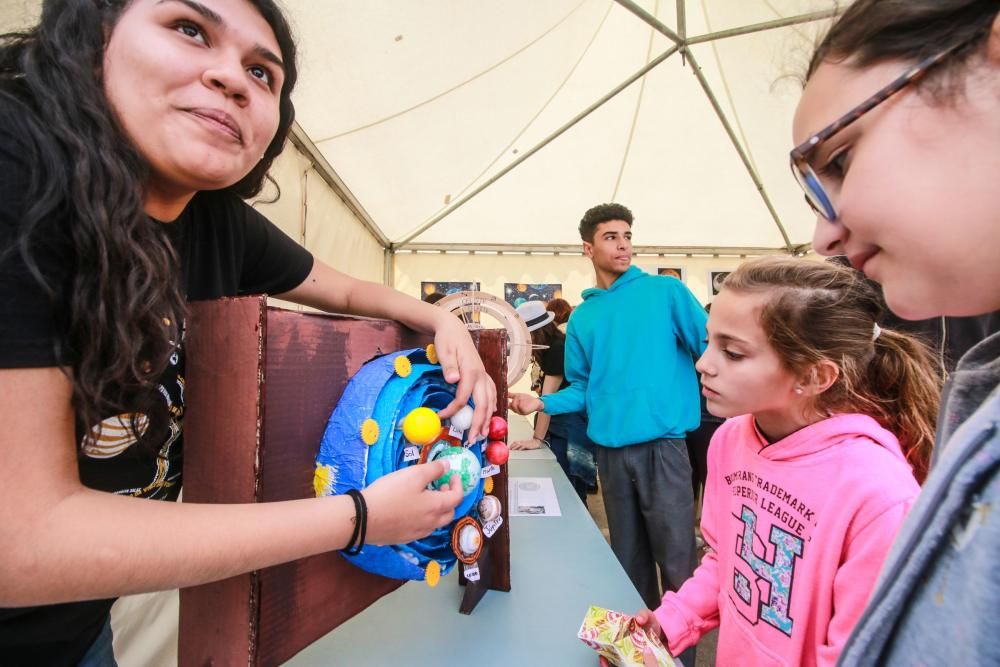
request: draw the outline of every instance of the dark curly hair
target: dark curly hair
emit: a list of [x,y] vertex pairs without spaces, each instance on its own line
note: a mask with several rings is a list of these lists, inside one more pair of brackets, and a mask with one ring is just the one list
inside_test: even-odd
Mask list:
[[604,203],[587,210],[580,222],[578,228],[582,241],[593,242],[596,229],[599,224],[614,220],[623,220],[631,227],[633,223],[633,213],[623,205],[615,203]]
[[[14,252],[54,301],[62,294],[66,300],[59,315],[67,335],[55,351],[59,364],[69,368],[78,427],[91,438],[90,427],[130,406],[154,404],[155,383],[180,339],[186,306],[178,282],[179,261],[163,230],[144,213],[144,192],[150,169],[122,129],[101,85],[105,41],[132,0],[45,0],[39,23],[27,31],[0,35],[0,103],[11,105],[28,148],[23,160],[31,166],[17,245],[0,253]],[[273,160],[281,153],[295,114],[290,95],[297,79],[296,49],[289,25],[273,0],[249,0],[273,30],[284,62],[285,78],[280,96],[278,129],[258,165],[228,190],[243,198],[260,193]],[[40,271],[35,255],[53,238],[66,238],[73,264],[67,284],[55,284]]]

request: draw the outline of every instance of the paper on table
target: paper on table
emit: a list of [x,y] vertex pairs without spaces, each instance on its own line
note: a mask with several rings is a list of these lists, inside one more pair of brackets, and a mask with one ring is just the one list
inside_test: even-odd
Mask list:
[[547,477],[511,477],[509,481],[509,516],[543,516],[548,517],[561,516],[561,511],[554,487],[553,480]]

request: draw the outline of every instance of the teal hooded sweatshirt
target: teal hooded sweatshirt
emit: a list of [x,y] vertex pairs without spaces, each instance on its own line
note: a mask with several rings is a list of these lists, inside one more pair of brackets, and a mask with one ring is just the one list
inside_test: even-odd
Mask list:
[[700,425],[699,384],[694,364],[705,348],[707,316],[702,306],[684,284],[674,277],[649,275],[633,265],[607,289],[591,288],[582,293],[583,303],[574,310],[569,320],[565,350],[565,377],[570,386],[542,397],[546,413],[553,415],[586,410],[589,419],[588,434],[595,443],[609,447],[621,447],[661,438],[682,438]]

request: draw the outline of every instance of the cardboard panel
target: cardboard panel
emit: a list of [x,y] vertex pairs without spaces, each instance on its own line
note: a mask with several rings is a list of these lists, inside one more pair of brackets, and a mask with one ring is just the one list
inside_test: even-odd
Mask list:
[[[431,339],[388,321],[300,313],[267,307],[263,296],[191,304],[186,341],[185,501],[192,502],[266,502],[313,497],[314,461],[325,426],[349,379],[366,361],[381,353],[426,345]],[[403,583],[356,569],[336,553],[328,553],[182,591],[179,665],[277,665]],[[505,378],[506,336],[502,331],[475,332],[488,371],[495,378]],[[493,539],[493,587],[509,591],[509,530],[506,523]],[[494,488],[506,511],[506,465]],[[499,394],[500,414],[506,415],[506,390],[498,381]]]

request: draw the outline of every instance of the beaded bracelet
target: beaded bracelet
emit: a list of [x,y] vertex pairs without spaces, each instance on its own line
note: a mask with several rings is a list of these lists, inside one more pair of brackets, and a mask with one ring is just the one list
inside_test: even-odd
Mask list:
[[365,543],[367,523],[367,506],[363,495],[358,489],[351,489],[346,492],[353,500],[355,507],[355,523],[353,532],[347,547],[342,550],[345,554],[353,556],[360,553]]

